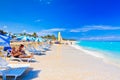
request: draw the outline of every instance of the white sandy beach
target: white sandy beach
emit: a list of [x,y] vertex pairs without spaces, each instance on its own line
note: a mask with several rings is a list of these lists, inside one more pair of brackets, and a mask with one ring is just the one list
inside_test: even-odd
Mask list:
[[[68,45],[54,45],[51,47],[51,51],[47,51],[45,54],[47,55],[43,55],[37,56],[36,54],[35,59],[39,62],[31,62],[30,65],[30,69],[28,71],[30,72],[27,72],[19,78],[17,79],[28,80],[119,80],[120,78],[120,68],[111,64],[105,63],[102,59],[86,54],[80,50],[74,48]],[[21,63],[19,62],[18,62],[16,63]]]
[[90,55],[86,54],[83,52],[70,46],[64,45],[54,45],[53,47],[52,45],[51,51],[46,52],[46,55],[39,56],[35,56],[38,62],[29,63],[31,64],[31,68],[34,68],[26,75],[25,75],[23,79],[26,80],[119,80],[120,76],[120,68],[110,64],[108,64],[102,61],[100,58],[94,57]]

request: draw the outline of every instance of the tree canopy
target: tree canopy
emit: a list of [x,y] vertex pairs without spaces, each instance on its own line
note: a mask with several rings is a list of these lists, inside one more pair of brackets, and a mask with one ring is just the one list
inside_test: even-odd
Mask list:
[[3,35],[8,33],[2,30],[0,30],[0,34],[4,34]]
[[[20,33],[17,35],[24,36],[36,37],[34,38],[38,37],[37,33],[35,32],[31,34],[27,33]],[[49,35],[41,36],[41,38],[47,39],[56,40],[56,39],[55,35],[51,35],[47,34]],[[3,35],[8,33],[2,30],[0,30],[0,34],[4,34]],[[12,38],[15,38],[17,34],[13,34],[13,36],[11,33]]]
[[42,38],[49,39],[56,40],[56,39],[55,35],[47,35],[45,36],[41,36]]

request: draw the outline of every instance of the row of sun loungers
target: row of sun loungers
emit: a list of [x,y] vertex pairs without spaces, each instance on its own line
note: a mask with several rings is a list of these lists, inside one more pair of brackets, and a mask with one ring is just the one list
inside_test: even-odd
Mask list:
[[[2,78],[2,80],[8,80],[5,78],[10,77],[14,77],[14,80],[18,79],[16,78],[22,75],[30,66],[29,62],[28,64],[11,64],[7,63],[7,61],[0,57],[0,75]],[[41,54],[45,51],[49,50],[50,46],[48,45],[44,45],[46,46],[39,46],[37,50],[35,47],[31,46],[25,47],[25,48],[28,52],[33,53],[36,55],[40,55]],[[12,56],[11,55],[10,60],[18,60],[19,62],[28,61],[26,62],[37,61],[33,58],[16,58]],[[8,52],[2,51],[1,51],[6,59]]]
[[36,48],[32,46],[28,45],[29,46],[24,48],[27,48],[25,49],[32,53],[39,55],[43,53],[44,52],[49,50],[50,46],[46,45],[47,46],[38,46],[38,48]]

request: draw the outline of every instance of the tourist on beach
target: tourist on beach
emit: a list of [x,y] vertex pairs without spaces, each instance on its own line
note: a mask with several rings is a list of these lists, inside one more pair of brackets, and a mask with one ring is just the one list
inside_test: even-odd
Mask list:
[[11,54],[13,56],[17,58],[19,58],[19,55],[22,55],[19,53],[18,52],[15,47],[12,47]]
[[70,42],[71,44],[72,46],[72,42]]
[[26,54],[24,50],[23,51],[24,46],[25,45],[21,44],[18,49],[17,51],[15,47],[13,47],[11,52],[12,56],[16,57],[17,58],[32,58],[33,56],[33,54],[32,54],[29,56]]

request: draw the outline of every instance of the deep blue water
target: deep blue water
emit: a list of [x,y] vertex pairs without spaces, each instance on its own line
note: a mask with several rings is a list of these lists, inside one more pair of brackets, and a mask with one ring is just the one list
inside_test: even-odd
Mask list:
[[76,44],[85,48],[86,49],[99,51],[104,53],[100,53],[104,55],[105,55],[105,56],[110,58],[114,60],[119,60],[120,62],[120,42],[116,41],[78,41]]

